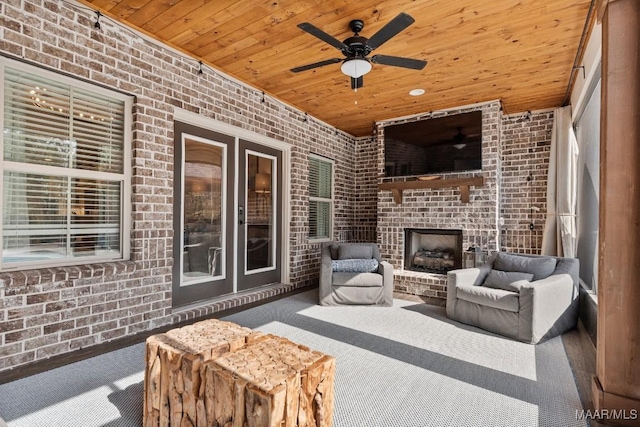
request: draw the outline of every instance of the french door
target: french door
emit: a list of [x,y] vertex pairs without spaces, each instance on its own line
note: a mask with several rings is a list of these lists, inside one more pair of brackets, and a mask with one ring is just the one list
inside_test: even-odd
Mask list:
[[240,162],[243,166],[239,168],[238,241],[238,249],[237,254],[238,270],[237,289],[242,290],[279,281],[281,276],[281,248],[279,236],[282,217],[280,210],[282,189],[281,185],[282,167],[281,151],[264,147],[248,141],[239,140]]
[[277,150],[221,133],[176,121],[174,143],[174,225],[173,306],[180,306],[280,281],[281,275],[281,249],[282,215],[280,211],[282,188],[282,154]]

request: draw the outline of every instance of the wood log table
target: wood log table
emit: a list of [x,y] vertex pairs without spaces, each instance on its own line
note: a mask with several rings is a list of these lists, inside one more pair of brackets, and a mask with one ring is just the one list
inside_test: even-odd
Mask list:
[[334,390],[335,358],[294,343],[284,338],[272,335],[266,335],[240,349],[205,363],[204,368],[203,383],[208,425],[231,427],[292,427],[296,426],[309,427],[331,427],[333,422]]
[[230,322],[210,319],[172,330],[164,334],[153,335],[146,340],[146,367],[144,383],[143,427],[168,426],[206,426],[206,406],[201,391],[201,370],[203,363],[219,357],[225,353],[232,352],[260,338],[263,334]]

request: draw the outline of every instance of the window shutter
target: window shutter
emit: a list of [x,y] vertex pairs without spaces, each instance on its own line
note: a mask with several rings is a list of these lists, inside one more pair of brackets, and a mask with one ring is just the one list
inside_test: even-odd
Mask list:
[[309,158],[309,196],[314,197],[331,199],[332,180],[332,165],[330,162],[326,162],[316,158]]
[[331,223],[331,207],[330,202],[310,201],[309,219],[310,237],[317,238],[329,238]]
[[318,197],[319,191],[319,165],[320,161],[315,158],[309,158],[309,197]]
[[325,161],[311,156],[309,160],[309,236],[312,238],[330,238],[331,229],[332,181],[332,169],[333,165],[330,161]]

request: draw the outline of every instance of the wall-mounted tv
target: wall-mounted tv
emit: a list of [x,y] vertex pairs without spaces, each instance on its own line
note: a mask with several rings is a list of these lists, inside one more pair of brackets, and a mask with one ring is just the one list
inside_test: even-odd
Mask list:
[[386,177],[420,175],[477,170],[482,169],[482,110],[388,126],[384,128],[385,168]]

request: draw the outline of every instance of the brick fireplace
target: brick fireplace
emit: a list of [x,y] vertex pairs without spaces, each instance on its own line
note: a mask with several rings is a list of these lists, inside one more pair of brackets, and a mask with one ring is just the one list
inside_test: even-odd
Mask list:
[[[542,110],[534,113],[504,115],[498,101],[451,110],[434,112],[423,116],[378,123],[374,140],[360,141],[359,152],[367,161],[367,168],[362,168],[362,180],[358,185],[363,188],[363,182],[369,182],[373,193],[377,194],[376,204],[367,204],[367,199],[361,200],[362,204],[371,207],[371,213],[363,216],[376,222],[376,237],[382,256],[394,266],[394,283],[396,291],[429,297],[446,298],[446,274],[411,270],[405,254],[406,229],[461,229],[462,249],[475,246],[487,251],[501,250],[524,253],[539,253],[546,210],[546,184],[553,117],[553,110]],[[474,172],[441,174],[441,179],[454,178],[484,177],[484,185],[470,188],[470,203],[463,203],[457,187],[404,190],[400,203],[396,203],[391,191],[376,189],[380,183],[414,180],[415,177],[384,178],[384,126],[411,121],[434,118],[477,110],[482,111],[482,169]],[[364,155],[377,147],[375,168],[370,167],[374,160]],[[539,207],[538,211],[532,211],[531,206]]]
[[[496,250],[499,237],[499,200],[498,191],[501,111],[499,101],[465,108],[433,113],[427,117],[407,119],[379,124],[377,136],[380,149],[378,153],[378,169],[383,177],[384,165],[384,126],[415,120],[423,120],[471,111],[482,110],[482,169],[477,171],[441,174],[441,179],[452,178],[484,177],[484,186],[471,188],[469,204],[461,200],[459,188],[455,187],[404,190],[401,203],[396,203],[390,191],[378,190],[377,217],[377,240],[382,256],[394,266],[394,284],[397,291],[440,298],[446,298],[446,270],[461,267],[461,248],[477,246],[490,251]],[[448,245],[458,251],[454,258],[440,264],[455,264],[432,268],[427,266],[439,264],[428,259],[429,256],[442,256],[431,254],[429,245],[413,249],[427,249],[417,260],[429,268],[415,267],[415,253],[409,260],[404,247],[411,249],[413,243],[407,239],[421,239],[410,234],[406,230],[425,230],[439,230],[445,233],[445,240],[453,238],[454,243]],[[394,178],[380,178],[378,182],[391,182],[412,180],[416,177],[398,177]]]

